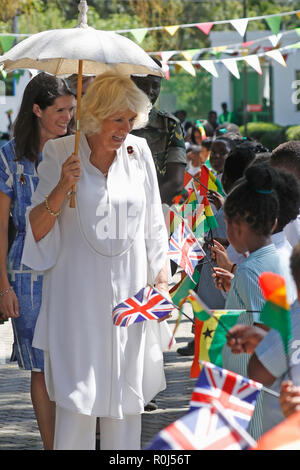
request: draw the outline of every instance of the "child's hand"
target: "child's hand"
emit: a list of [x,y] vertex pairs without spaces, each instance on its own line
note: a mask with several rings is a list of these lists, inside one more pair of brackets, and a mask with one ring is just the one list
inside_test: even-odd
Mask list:
[[233,354],[237,354],[244,353],[253,354],[257,346],[267,333],[267,331],[261,329],[253,326],[247,325],[234,325],[229,331],[226,337],[227,341],[227,345],[230,347]]
[[224,269],[217,267],[219,268],[214,268],[214,272],[212,275],[215,281],[216,287],[221,290],[227,292],[230,290],[231,286],[231,282],[234,277],[234,275],[228,271]]
[[294,386],[291,381],[284,381],[281,385],[280,398],[280,402],[281,408],[283,413],[286,418],[296,411],[300,411],[300,387]]
[[210,203],[214,204],[214,205],[218,211],[224,204],[225,200],[223,196],[217,192],[213,190],[209,190],[207,194],[207,197]]
[[211,251],[211,259],[217,262],[218,266],[230,272],[231,272],[232,269],[234,265],[233,264],[228,257],[226,249],[216,240],[214,240],[214,246],[210,246],[209,248]]

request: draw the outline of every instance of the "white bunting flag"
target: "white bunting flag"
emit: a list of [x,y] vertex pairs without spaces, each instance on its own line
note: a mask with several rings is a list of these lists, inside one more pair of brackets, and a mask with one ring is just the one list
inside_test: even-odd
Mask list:
[[193,76],[195,77],[196,76],[196,72],[191,62],[187,61],[177,61],[176,63],[182,67],[185,70]]
[[282,56],[281,52],[277,49],[269,51],[268,52],[267,50],[266,55],[270,57],[279,63],[283,66],[286,67],[286,63],[283,56]]
[[248,19],[247,18],[243,18],[241,19],[231,20],[230,22],[231,24],[237,31],[242,37],[244,36],[247,28],[248,23]]
[[222,62],[231,73],[238,79],[240,79],[240,76],[239,71],[237,65],[237,61],[234,59],[223,59]]
[[162,60],[162,62],[166,63],[173,55],[177,53],[177,51],[163,51],[160,53]]
[[254,55],[247,55],[249,56],[245,56],[244,59],[258,74],[262,75],[262,71],[260,63],[258,56]]
[[270,41],[273,47],[275,48],[280,40],[282,36],[282,33],[280,33],[276,35],[272,35],[267,38],[270,40]]
[[181,25],[175,25],[171,26],[168,26],[164,27],[167,32],[172,36],[176,33],[180,26]]
[[218,73],[216,69],[213,61],[211,60],[200,60],[199,63],[200,66],[202,67],[214,76],[217,77],[219,77]]

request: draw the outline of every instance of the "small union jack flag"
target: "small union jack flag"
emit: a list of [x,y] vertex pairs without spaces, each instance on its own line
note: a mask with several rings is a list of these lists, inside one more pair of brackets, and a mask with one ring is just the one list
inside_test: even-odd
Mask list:
[[255,445],[255,442],[248,433],[229,417],[226,410],[218,402],[214,402],[206,408],[199,408],[192,412],[188,413],[161,431],[145,450],[246,450],[251,446]]
[[241,426],[246,429],[252,416],[258,395],[263,385],[259,383],[230,371],[221,368],[205,361],[201,361],[203,367],[193,392],[190,403],[190,410],[191,412],[200,407],[205,407],[209,406],[213,400],[217,400],[235,420]]
[[169,314],[175,307],[157,291],[148,285],[147,287],[143,288],[134,296],[122,302],[115,307],[112,312],[113,318],[113,323],[118,326],[129,326],[135,323],[147,320],[157,320]]
[[192,278],[195,268],[198,263],[198,261],[204,257],[205,253],[197,241],[192,232],[188,230],[183,220],[178,226],[170,238],[168,256],[179,266],[187,273],[190,278]]

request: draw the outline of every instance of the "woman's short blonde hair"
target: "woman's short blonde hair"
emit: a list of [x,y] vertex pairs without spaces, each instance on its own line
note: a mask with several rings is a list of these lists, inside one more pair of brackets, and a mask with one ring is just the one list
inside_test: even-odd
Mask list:
[[82,106],[80,124],[81,131],[88,135],[96,134],[101,128],[102,121],[118,112],[123,112],[129,109],[133,112],[137,114],[134,125],[135,129],[144,127],[148,121],[151,108],[151,104],[146,94],[139,89],[130,78],[115,71],[109,71],[98,76],[88,88],[86,93],[82,99]]

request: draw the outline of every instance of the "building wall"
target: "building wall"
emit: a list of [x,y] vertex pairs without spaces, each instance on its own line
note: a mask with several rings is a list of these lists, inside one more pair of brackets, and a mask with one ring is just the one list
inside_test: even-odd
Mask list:
[[[272,97],[273,103],[273,121],[278,124],[283,125],[287,125],[300,124],[300,112],[296,108],[296,101],[300,99],[300,75],[298,83],[296,80],[296,70],[300,70],[300,49],[293,49],[288,51],[287,66],[284,67],[270,58],[273,70],[273,93]],[[212,84],[212,107],[218,114],[222,111],[220,105],[223,101],[227,102],[230,110],[233,99],[232,94],[231,79],[232,75],[223,64],[219,63],[215,65],[219,75],[218,78],[213,77]],[[237,32],[213,32],[210,34],[211,46],[219,46],[244,42]],[[247,41],[272,35],[271,31],[265,30],[263,31],[250,31],[247,35]],[[295,32],[281,38],[280,45],[284,46],[295,43],[299,41],[299,37]],[[260,43],[262,47],[259,52],[263,51],[263,47],[271,47],[271,42],[268,40],[264,40]]]
[[[296,48],[297,53],[289,54],[287,60],[287,67],[284,67],[279,64],[273,64],[273,95],[274,105],[273,110],[274,122],[281,125],[287,125],[300,124],[300,111],[297,111],[296,106],[296,100],[300,100],[300,94],[296,89],[300,90],[300,82],[296,83],[296,70],[300,70],[300,54]],[[292,87],[297,86],[297,89]]]

